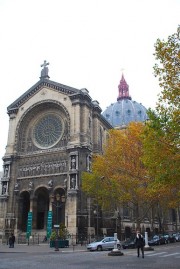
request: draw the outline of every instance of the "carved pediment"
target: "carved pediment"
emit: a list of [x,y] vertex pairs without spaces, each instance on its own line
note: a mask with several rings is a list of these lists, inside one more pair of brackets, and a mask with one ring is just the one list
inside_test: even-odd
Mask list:
[[13,113],[15,113],[16,114],[20,106],[24,103],[30,98],[34,95],[44,87],[57,90],[58,92],[63,93],[66,95],[71,95],[80,93],[81,91],[77,89],[61,84],[47,79],[42,79],[39,81],[34,85],[27,91],[11,104],[7,109],[9,115]]

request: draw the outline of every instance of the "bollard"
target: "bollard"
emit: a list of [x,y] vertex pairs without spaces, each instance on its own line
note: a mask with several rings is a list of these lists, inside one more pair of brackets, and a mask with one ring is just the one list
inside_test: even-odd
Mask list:
[[56,238],[55,241],[55,251],[59,251],[58,242],[58,238]]

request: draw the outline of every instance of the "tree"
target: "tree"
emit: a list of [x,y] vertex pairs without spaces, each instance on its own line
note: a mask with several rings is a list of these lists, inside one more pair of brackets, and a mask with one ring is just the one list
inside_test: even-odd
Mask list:
[[180,135],[180,31],[168,37],[168,41],[158,39],[155,45],[155,58],[157,62],[154,67],[154,74],[159,80],[159,84],[162,90],[160,95],[158,101],[155,111],[149,110],[148,114],[150,120],[147,126],[145,144],[145,156],[144,160],[152,176],[156,178],[156,180],[173,185],[178,182],[180,174],[179,156],[180,138],[179,133]]
[[103,209],[108,209],[106,208],[115,209],[123,205],[127,205],[135,211],[134,217],[138,227],[139,227],[142,219],[146,216],[154,201],[154,192],[150,191],[148,187],[152,180],[148,175],[147,171],[141,159],[143,154],[142,140],[142,136],[144,129],[144,125],[141,123],[130,123],[127,129],[119,130],[110,130],[108,142],[104,149],[104,154],[100,155],[94,156],[92,166],[92,174],[84,173],[82,180],[82,188],[90,196],[95,198]]
[[154,65],[154,72],[155,76],[159,78],[159,84],[162,90],[160,95],[156,109],[157,114],[161,120],[161,127],[164,131],[167,136],[171,138],[172,145],[179,145],[179,140],[180,126],[179,122],[180,118],[180,32],[178,32],[170,36],[169,36],[167,41],[162,41],[158,39],[155,45],[155,58],[158,62]]
[[63,223],[60,223],[59,229],[55,231],[54,229],[52,232],[50,238],[50,240],[56,240],[54,239],[58,238],[62,240],[68,239],[67,238],[69,234],[69,233],[66,227]]
[[147,124],[146,124],[143,143],[144,151],[143,161],[147,168],[151,177],[154,178],[153,188],[156,190],[161,189],[161,193],[158,196],[158,207],[159,205],[163,212],[170,208],[177,208],[180,200],[180,190],[179,186],[180,168],[179,148],[180,144],[179,138],[180,130],[180,31],[168,37],[167,41],[158,39],[155,45],[155,58],[157,61],[154,67],[154,74],[159,80],[159,84],[161,88],[161,92],[158,99],[157,105],[155,110],[148,110],[149,120]]

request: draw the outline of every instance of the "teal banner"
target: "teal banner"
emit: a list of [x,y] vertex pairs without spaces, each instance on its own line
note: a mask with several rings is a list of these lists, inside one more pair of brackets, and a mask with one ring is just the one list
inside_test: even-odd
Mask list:
[[47,220],[47,238],[51,238],[50,237],[52,230],[52,211],[48,211]]
[[28,212],[27,227],[26,238],[29,238],[31,234],[32,228],[32,212]]

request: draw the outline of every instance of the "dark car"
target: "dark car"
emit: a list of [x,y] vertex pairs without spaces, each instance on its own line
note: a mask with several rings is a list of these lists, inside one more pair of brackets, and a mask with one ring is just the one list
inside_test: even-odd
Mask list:
[[174,233],[173,236],[175,237],[176,241],[176,242],[180,242],[180,232],[178,233]]
[[166,238],[166,243],[175,243],[176,241],[176,237],[174,235],[166,234],[164,236],[165,240]]
[[135,239],[127,239],[127,240],[123,242],[122,247],[124,249],[131,249],[136,248]]
[[156,235],[152,238],[152,239],[148,241],[149,246],[152,246],[166,244],[167,243],[165,237],[164,236]]

